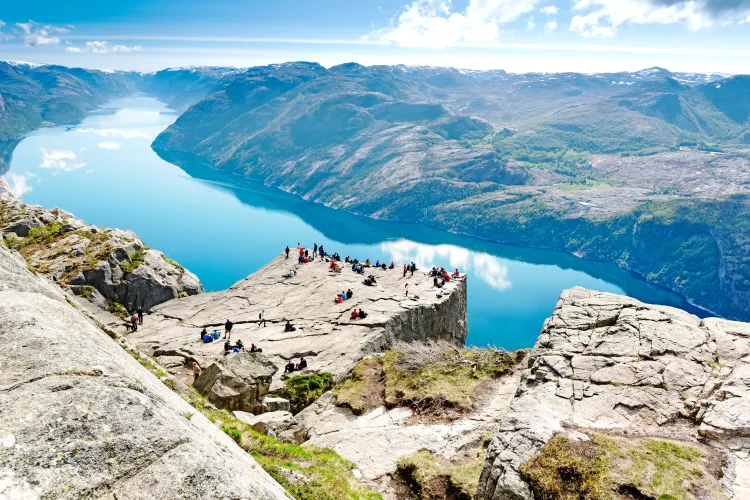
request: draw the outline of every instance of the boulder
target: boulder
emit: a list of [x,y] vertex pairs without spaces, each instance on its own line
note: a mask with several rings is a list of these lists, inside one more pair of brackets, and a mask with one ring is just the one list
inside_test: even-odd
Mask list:
[[106,298],[111,300],[115,294],[115,283],[113,282],[112,269],[110,265],[107,261],[99,261],[93,269],[83,271],[83,275],[85,279],[85,283],[95,288]]
[[194,384],[195,389],[219,408],[244,411],[256,414],[263,412],[263,398],[267,393],[273,376],[278,368],[261,354],[246,352],[228,354],[212,364],[202,372]]
[[284,398],[267,396],[263,400],[263,405],[267,412],[283,411],[287,412],[291,411],[290,401]]
[[3,232],[14,233],[20,237],[28,237],[32,229],[44,227],[44,224],[38,218],[28,215],[22,217],[11,223],[3,228]]
[[293,414],[288,411],[274,411],[263,413],[256,415],[241,411],[234,411],[235,417],[242,422],[250,425],[252,429],[261,434],[267,434],[269,429],[275,432],[281,427],[288,424],[293,418]]

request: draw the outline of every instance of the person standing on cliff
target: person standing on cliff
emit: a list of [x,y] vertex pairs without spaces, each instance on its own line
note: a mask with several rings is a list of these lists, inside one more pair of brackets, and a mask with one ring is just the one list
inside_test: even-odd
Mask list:
[[313,252],[312,254],[313,258],[317,257],[318,247],[317,243],[314,243]]
[[287,245],[285,249],[286,259],[288,260],[290,252],[290,249],[288,245]]
[[233,324],[228,318],[225,324],[225,333],[224,338],[228,340],[231,339],[231,333],[233,325]]
[[261,323],[262,323],[263,327],[266,327],[266,322],[264,310],[261,310],[260,314],[259,315],[259,328]]
[[405,296],[408,297],[409,289],[408,291],[409,284],[407,284],[409,283],[405,284]]
[[143,325],[143,309],[140,305],[137,309],[137,313],[139,324]]

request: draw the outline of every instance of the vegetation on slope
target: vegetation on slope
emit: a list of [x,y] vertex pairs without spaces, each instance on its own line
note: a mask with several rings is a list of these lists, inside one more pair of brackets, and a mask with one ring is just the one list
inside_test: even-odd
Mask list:
[[449,498],[459,500],[475,498],[480,476],[485,460],[485,452],[481,451],[473,457],[466,457],[463,463],[456,464],[442,460],[427,450],[422,450],[413,454],[401,457],[397,460],[397,471],[410,487],[414,496],[422,500],[435,500]]
[[339,404],[350,407],[357,414],[384,404],[389,407],[409,406],[419,413],[442,413],[446,409],[453,409],[459,412],[474,409],[474,399],[483,382],[510,373],[526,355],[528,351],[507,352],[499,349],[470,347],[458,348],[447,342],[438,341],[426,343],[400,343],[383,354],[363,360],[354,369],[350,377],[338,384],[333,390]]
[[590,433],[590,441],[571,440],[563,434],[556,435],[533,457],[521,466],[520,471],[524,480],[528,482],[536,498],[543,500],[576,500],[583,498],[594,500],[621,498],[647,498],[663,500],[685,500],[697,498],[717,499],[724,498],[721,485],[721,465],[711,451],[699,450],[696,445],[648,438],[607,437],[599,434]]

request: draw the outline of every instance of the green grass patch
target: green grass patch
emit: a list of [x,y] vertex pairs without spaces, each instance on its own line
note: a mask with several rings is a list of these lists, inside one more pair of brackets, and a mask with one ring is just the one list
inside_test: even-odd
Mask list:
[[686,500],[695,497],[689,494],[686,487],[693,481],[700,481],[704,475],[700,460],[702,456],[701,452],[694,448],[660,440],[646,440],[643,446],[629,451],[629,457],[633,462],[627,471],[629,481],[639,489],[643,494],[657,498],[661,498],[665,496],[679,500]]
[[[412,454],[401,457],[397,460],[397,471],[418,494],[422,500],[445,498],[474,498],[485,459],[485,451],[480,452],[477,457],[462,465],[454,465],[440,461],[430,451],[422,450]],[[446,494],[450,491],[451,495]]]
[[447,342],[435,342],[431,343],[402,343],[383,354],[383,370],[385,374],[385,402],[387,406],[410,406],[420,411],[438,407],[472,408],[471,397],[482,381],[510,373],[525,356],[527,351],[508,352],[493,348],[476,348],[472,347],[458,348]]
[[292,413],[297,413],[308,406],[324,393],[333,387],[333,376],[329,373],[323,373],[293,376],[286,380],[286,397],[289,399]]
[[125,274],[130,274],[144,262],[145,258],[145,252],[139,250],[129,255],[130,262],[125,262],[120,264],[120,267]]
[[523,479],[528,482],[536,498],[543,499],[576,500],[583,498],[595,500],[612,498],[613,481],[609,471],[612,461],[621,454],[617,443],[613,440],[596,434],[591,441],[571,441],[563,434],[558,434],[548,441],[537,454],[521,466],[520,471]]
[[384,383],[383,360],[382,355],[362,360],[355,367],[349,377],[334,387],[333,392],[337,399],[337,403],[342,406],[348,406],[356,414],[361,414],[381,406],[384,402]]

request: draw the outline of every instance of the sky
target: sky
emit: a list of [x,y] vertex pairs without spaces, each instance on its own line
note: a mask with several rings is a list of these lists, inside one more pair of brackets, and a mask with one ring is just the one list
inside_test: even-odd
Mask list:
[[98,0],[58,1],[32,0],[24,2],[5,2],[0,9],[0,59],[81,67],[152,71],[169,67],[194,65],[251,66],[290,61],[315,61],[327,66],[354,61],[365,65],[392,64],[443,66],[471,69],[502,69],[513,72],[582,72],[627,71],[659,66],[674,71],[695,72],[750,73],[750,0],[208,0],[129,0],[121,3]]

